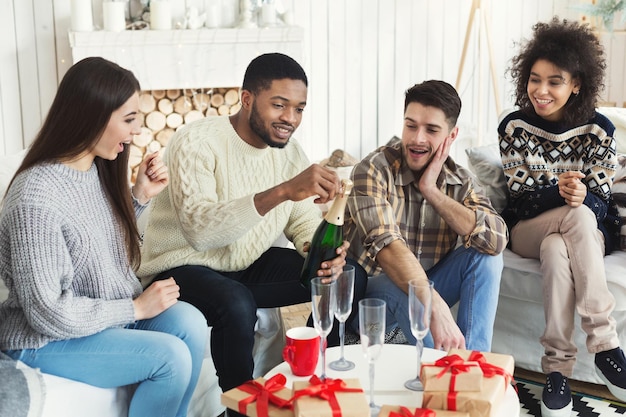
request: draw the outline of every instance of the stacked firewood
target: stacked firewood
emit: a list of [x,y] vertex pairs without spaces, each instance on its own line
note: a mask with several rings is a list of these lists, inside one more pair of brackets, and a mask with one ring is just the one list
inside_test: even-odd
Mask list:
[[143,119],[141,134],[135,136],[130,147],[129,165],[131,170],[131,182],[135,180],[137,169],[146,154],[164,150],[169,140],[176,130],[188,123],[210,115],[227,115],[236,113],[240,109],[239,92],[238,88],[210,88],[208,89],[180,89],[143,91],[139,97],[139,116]]

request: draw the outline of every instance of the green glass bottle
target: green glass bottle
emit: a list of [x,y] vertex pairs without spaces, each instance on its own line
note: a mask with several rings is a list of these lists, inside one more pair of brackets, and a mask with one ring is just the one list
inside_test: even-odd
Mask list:
[[336,196],[330,208],[322,221],[316,230],[312,239],[301,273],[300,282],[306,289],[310,290],[310,283],[311,279],[317,276],[317,272],[320,268],[321,263],[336,257],[336,249],[343,244],[343,234],[344,214],[347,198],[352,189],[353,185],[352,181],[345,179],[342,182],[342,188],[341,193]]

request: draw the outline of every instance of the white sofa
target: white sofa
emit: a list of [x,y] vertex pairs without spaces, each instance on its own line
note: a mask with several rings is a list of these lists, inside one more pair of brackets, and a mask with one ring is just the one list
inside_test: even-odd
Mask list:
[[[34,416],[49,417],[126,417],[130,395],[127,388],[104,389],[48,374],[42,374],[44,387],[42,409],[40,414],[35,410]],[[280,308],[259,309],[257,313],[258,319],[256,329],[254,355],[255,364],[254,377],[261,376],[282,361],[282,349],[284,345],[284,330]],[[190,405],[188,417],[214,417],[225,411],[220,402],[221,390],[219,386],[209,347],[210,332],[204,360],[199,381]],[[0,202],[14,173],[26,152],[22,151],[16,154],[0,158]],[[6,299],[8,291],[0,279],[0,303]],[[277,245],[284,245],[284,242],[277,242]],[[0,378],[0,384],[4,383]]]
[[[492,351],[514,355],[516,366],[541,373],[541,360],[543,349],[539,342],[545,326],[543,306],[541,274],[538,260],[522,258],[507,249],[504,253],[504,268],[502,276],[498,308],[495,323]],[[503,209],[507,195],[506,186],[498,148],[498,144],[489,145],[467,149],[468,165],[485,186],[488,195],[497,209]],[[626,252],[617,250],[605,258],[606,276],[609,288],[616,300],[616,305],[613,315],[617,322],[617,330],[622,348],[626,348]],[[577,361],[572,379],[602,384],[595,372],[593,356],[587,352],[585,341],[586,336],[580,326],[580,318],[577,314],[574,340],[578,348]],[[599,110],[609,117],[617,127],[618,153],[626,153],[626,109],[604,108]],[[616,180],[626,176],[626,167],[618,170]],[[619,186],[626,187],[626,182],[614,184],[614,189]]]

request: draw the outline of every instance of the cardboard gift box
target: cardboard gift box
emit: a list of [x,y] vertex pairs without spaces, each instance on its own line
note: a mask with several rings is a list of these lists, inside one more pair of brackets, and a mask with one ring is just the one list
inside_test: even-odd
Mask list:
[[414,408],[398,406],[384,405],[380,409],[379,417],[469,417],[468,413],[464,412],[437,410],[422,408]]
[[482,391],[483,372],[478,362],[466,360],[458,354],[449,354],[449,355],[439,359],[433,363],[426,363],[422,364],[420,372],[420,379],[424,387],[424,391],[454,391],[458,392],[467,391]]
[[333,411],[339,411],[342,417],[361,417],[370,415],[370,409],[365,395],[358,379],[332,379],[328,378],[322,381],[315,375],[308,381],[296,381],[293,383],[294,417],[331,417],[334,415]]
[[490,379],[495,377],[496,379],[505,380],[506,384],[510,383],[513,379],[513,376],[515,364],[513,356],[504,354],[500,354],[488,352],[481,352],[457,349],[451,349],[448,354],[451,355],[457,355],[465,360],[470,361],[477,362],[483,372],[484,380]]
[[506,390],[512,380],[514,368],[514,360],[512,356],[508,355],[459,350],[454,349],[449,352],[450,355],[459,355],[465,360],[478,362],[484,374],[483,383],[483,389],[479,392],[466,392],[432,391],[424,392],[422,407],[445,410],[462,411],[469,413],[470,417],[494,417],[496,411],[504,396]]
[[222,394],[221,399],[222,405],[251,417],[293,417],[294,415],[291,399],[292,395],[292,390],[285,387],[286,378],[283,374],[278,374],[267,380],[260,378],[247,382]]

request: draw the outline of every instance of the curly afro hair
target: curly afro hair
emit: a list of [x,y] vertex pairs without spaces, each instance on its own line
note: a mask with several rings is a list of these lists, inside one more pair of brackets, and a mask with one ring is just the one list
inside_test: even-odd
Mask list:
[[527,93],[527,85],[532,67],[536,61],[542,59],[546,60],[580,80],[580,91],[578,95],[571,95],[564,108],[564,123],[573,126],[587,122],[593,115],[600,92],[604,87],[604,71],[606,67],[604,48],[588,26],[554,17],[549,23],[538,23],[534,25],[532,39],[521,42],[521,52],[511,60],[510,74],[515,84],[515,103],[521,110],[530,114],[536,114]]

